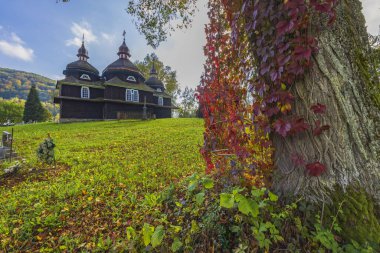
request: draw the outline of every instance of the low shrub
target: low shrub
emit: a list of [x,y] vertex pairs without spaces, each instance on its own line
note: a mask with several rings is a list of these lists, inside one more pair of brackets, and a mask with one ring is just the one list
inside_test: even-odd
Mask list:
[[[142,224],[136,227],[129,226],[126,231],[129,242],[129,248],[138,252],[144,250],[156,252],[165,252],[169,249],[173,252],[276,252],[280,251],[301,252],[376,252],[378,246],[368,243],[360,244],[355,241],[345,242],[339,234],[341,227],[336,218],[337,214],[331,217],[331,223],[323,224],[323,216],[321,207],[315,206],[299,199],[289,204],[281,203],[276,195],[267,189],[263,188],[242,188],[232,185],[228,185],[224,182],[195,174],[176,187],[172,185],[159,195],[147,194],[141,206],[145,206],[145,215],[140,221],[135,220],[132,224]],[[340,208],[339,212],[344,212]]]

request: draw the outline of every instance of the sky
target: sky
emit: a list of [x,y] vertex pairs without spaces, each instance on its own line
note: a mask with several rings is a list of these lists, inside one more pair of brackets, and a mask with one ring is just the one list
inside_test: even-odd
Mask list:
[[[0,67],[11,68],[35,73],[55,79],[63,78],[62,72],[68,63],[78,60],[76,56],[83,34],[85,35],[85,43],[90,55],[89,62],[101,72],[111,63],[118,58],[116,54],[122,41],[122,33],[126,29],[126,42],[132,54],[131,60],[142,60],[147,54],[156,53],[160,60],[177,71],[177,77],[182,89],[186,86],[195,88],[199,83],[204,61],[203,46],[205,44],[204,25],[208,22],[207,15],[206,0],[199,0],[197,13],[190,29],[176,31],[156,50],[148,46],[143,36],[139,34],[134,24],[132,17],[127,14],[125,9],[129,0],[72,0],[67,4],[57,4],[55,0],[0,0]],[[368,31],[373,34],[379,34],[380,18],[380,0],[362,0]]]

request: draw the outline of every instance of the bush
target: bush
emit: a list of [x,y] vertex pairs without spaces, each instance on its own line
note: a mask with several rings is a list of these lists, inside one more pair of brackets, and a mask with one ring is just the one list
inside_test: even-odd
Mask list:
[[173,252],[274,252],[281,250],[292,252],[375,252],[376,245],[371,245],[367,243],[360,244],[354,241],[345,242],[339,234],[341,230],[336,217],[331,217],[332,222],[323,224],[321,208],[299,200],[289,204],[279,203],[278,198],[275,194],[264,188],[243,188],[228,184],[222,179],[215,180],[197,175],[193,175],[178,187],[172,185],[158,196],[151,194],[145,196],[145,200],[142,204],[144,212],[133,224],[141,224],[137,227],[128,227],[127,232],[130,248],[136,250],[152,250],[156,252],[166,252],[169,248]]
[[53,139],[48,136],[39,146],[37,153],[38,160],[44,163],[51,164],[55,163],[55,158],[54,151],[55,145]]

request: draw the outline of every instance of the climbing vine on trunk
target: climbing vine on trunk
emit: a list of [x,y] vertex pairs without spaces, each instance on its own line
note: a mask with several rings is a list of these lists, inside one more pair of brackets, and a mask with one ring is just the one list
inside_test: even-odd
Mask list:
[[[328,124],[322,124],[320,119],[314,122],[307,122],[303,117],[292,112],[294,97],[290,91],[295,82],[302,79],[312,65],[311,56],[318,53],[317,35],[322,29],[326,29],[335,21],[337,0],[272,0],[242,1],[212,0],[209,4],[209,12],[210,24],[206,27],[207,41],[205,52],[207,59],[205,71],[199,91],[199,99],[203,107],[206,128],[202,153],[207,163],[207,172],[218,171],[229,168],[232,173],[242,173],[256,184],[263,183],[267,185],[271,183],[272,155],[272,144],[269,137],[274,134],[279,135],[283,138],[301,134],[306,131],[311,131],[316,138],[331,128]],[[309,176],[319,176],[328,169],[321,161],[306,162],[302,155],[294,153],[290,159],[296,164],[304,167]],[[311,105],[310,111],[322,118],[328,108],[323,104]]]

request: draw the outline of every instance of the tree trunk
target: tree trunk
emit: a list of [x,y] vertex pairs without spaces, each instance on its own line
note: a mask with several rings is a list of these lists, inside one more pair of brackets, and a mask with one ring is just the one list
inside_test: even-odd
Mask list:
[[[315,136],[309,131],[298,136],[283,138],[279,136],[273,137],[276,167],[274,187],[279,194],[290,195],[302,195],[312,201],[329,201],[329,193],[336,185],[346,189],[349,185],[356,184],[364,187],[380,204],[380,107],[375,95],[380,94],[379,81],[371,64],[369,43],[361,4],[359,0],[341,0],[337,9],[337,19],[335,25],[331,28],[324,29],[318,36],[320,51],[313,59],[313,67],[303,80],[293,86],[292,91],[296,98],[294,106],[296,115],[301,115],[313,126],[315,121],[320,120],[324,124],[330,125],[330,130],[324,132],[319,136]],[[304,157],[306,163],[320,162],[326,166],[327,170],[323,175],[316,177],[308,175],[304,166],[296,166],[290,158],[292,154],[299,154]],[[317,103],[325,104],[327,108],[326,114],[316,115],[310,110],[310,106]]]

